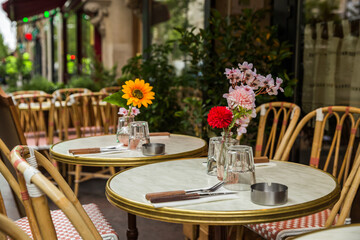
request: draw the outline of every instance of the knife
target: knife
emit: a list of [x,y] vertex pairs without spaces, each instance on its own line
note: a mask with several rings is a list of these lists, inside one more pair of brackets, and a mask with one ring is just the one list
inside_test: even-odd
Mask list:
[[199,193],[183,194],[167,196],[155,197],[151,198],[150,201],[152,203],[159,203],[176,201],[189,200],[202,198],[207,197],[223,195],[234,194],[239,193],[237,192],[215,192],[213,193]]
[[215,191],[223,185],[225,183],[223,181],[219,182],[211,187],[202,188],[183,190],[175,190],[171,191],[159,192],[147,193],[145,196],[146,199],[149,200],[152,198],[162,197],[164,196],[183,195],[196,192],[204,192],[202,193],[209,192],[213,192]]
[[[97,153],[110,152],[122,150],[121,147],[122,146],[112,146],[108,147],[104,147],[88,148],[75,149],[71,149],[67,150],[70,151],[68,152],[74,155],[83,154],[92,154]],[[126,150],[126,148],[123,149]]]

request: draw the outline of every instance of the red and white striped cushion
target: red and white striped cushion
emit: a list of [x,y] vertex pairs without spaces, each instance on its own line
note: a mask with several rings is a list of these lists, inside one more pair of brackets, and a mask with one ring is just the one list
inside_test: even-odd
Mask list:
[[[285,237],[297,235],[319,229],[324,227],[326,220],[330,214],[330,210],[329,209],[307,216],[299,218],[276,222],[253,224],[246,225],[246,227],[250,229],[258,234],[264,238],[270,240],[275,240],[284,239]],[[336,216],[334,223],[338,220]]]
[[[96,204],[92,203],[91,204],[83,205],[84,210],[85,210],[103,239],[110,240],[118,240],[118,237],[115,231],[110,224],[103,215]],[[57,236],[61,240],[65,239],[69,240],[69,239],[73,240],[82,239],[76,230],[68,219],[65,215],[61,210],[55,210],[50,212],[53,220]],[[14,222],[32,238],[32,234],[27,217],[24,217]]]

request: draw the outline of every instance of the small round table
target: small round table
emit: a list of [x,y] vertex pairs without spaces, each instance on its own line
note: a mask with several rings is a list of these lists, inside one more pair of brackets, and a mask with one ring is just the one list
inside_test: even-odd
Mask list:
[[[158,136],[150,137],[150,141],[153,143],[165,143],[165,154],[156,156],[144,156],[140,151],[129,151],[121,153],[117,153],[93,155],[87,155],[75,156],[68,153],[69,149],[87,148],[112,146],[117,144],[115,135],[105,135],[81,138],[65,141],[55,144],[50,149],[50,153],[53,159],[60,162],[70,164],[77,164],[89,166],[108,166],[133,167],[170,160],[182,158],[197,157],[203,155],[207,148],[207,144],[203,139],[190,136],[175,134],[170,134],[170,136]],[[128,212],[128,231],[127,235],[135,239],[137,238],[136,216]]]
[[154,163],[172,159],[184,158],[200,156],[206,151],[207,144],[203,139],[190,136],[175,134],[170,134],[170,136],[156,136],[149,138],[152,143],[165,143],[165,154],[156,156],[144,156],[140,151],[130,151],[119,153],[86,155],[76,156],[69,154],[68,150],[71,149],[87,148],[112,146],[117,144],[115,135],[106,135],[80,138],[64,141],[53,145],[50,149],[50,153],[53,159],[57,161],[69,164],[77,164],[89,166],[114,166],[131,167]]
[[349,225],[345,225],[339,226],[323,229],[318,230],[308,233],[295,237],[294,238],[294,239],[301,240],[315,240],[313,239],[321,240],[336,239],[357,240],[360,238],[360,224],[351,224]]
[[[304,216],[323,210],[332,206],[339,199],[340,189],[336,179],[329,174],[318,169],[304,165],[287,162],[271,161],[270,166],[256,167],[256,176],[257,182],[275,182],[284,184],[288,186],[288,203],[278,206],[265,206],[252,203],[250,197],[250,191],[242,191],[237,194],[237,198],[217,201],[212,201],[194,204],[189,204],[181,206],[156,208],[144,198],[146,193],[200,188],[214,185],[218,181],[216,177],[206,175],[205,166],[206,159],[202,158],[165,162],[147,165],[119,172],[108,180],[106,187],[106,194],[110,203],[130,213],[156,220],[177,223],[184,223],[214,225],[228,225],[245,224],[277,221]],[[195,200],[185,200],[188,203]],[[212,196],[206,199],[211,200]]]

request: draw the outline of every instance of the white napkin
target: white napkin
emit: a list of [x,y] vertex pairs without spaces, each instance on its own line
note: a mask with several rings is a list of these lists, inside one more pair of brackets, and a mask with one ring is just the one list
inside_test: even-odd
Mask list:
[[[186,200],[176,201],[167,202],[159,203],[151,203],[155,208],[168,207],[184,206],[189,205],[203,203],[207,202],[220,201],[231,199],[235,199],[239,197],[237,193],[233,194],[226,194],[222,195],[205,197],[201,197],[197,199]],[[232,192],[222,187],[216,192]]]

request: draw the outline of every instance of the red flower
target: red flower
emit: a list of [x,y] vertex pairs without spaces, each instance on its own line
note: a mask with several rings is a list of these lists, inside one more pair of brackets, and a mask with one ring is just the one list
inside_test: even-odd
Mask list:
[[208,122],[211,127],[216,128],[227,128],[230,124],[232,120],[233,116],[232,112],[226,107],[224,106],[215,106],[217,107],[213,107],[209,112],[208,117]]

